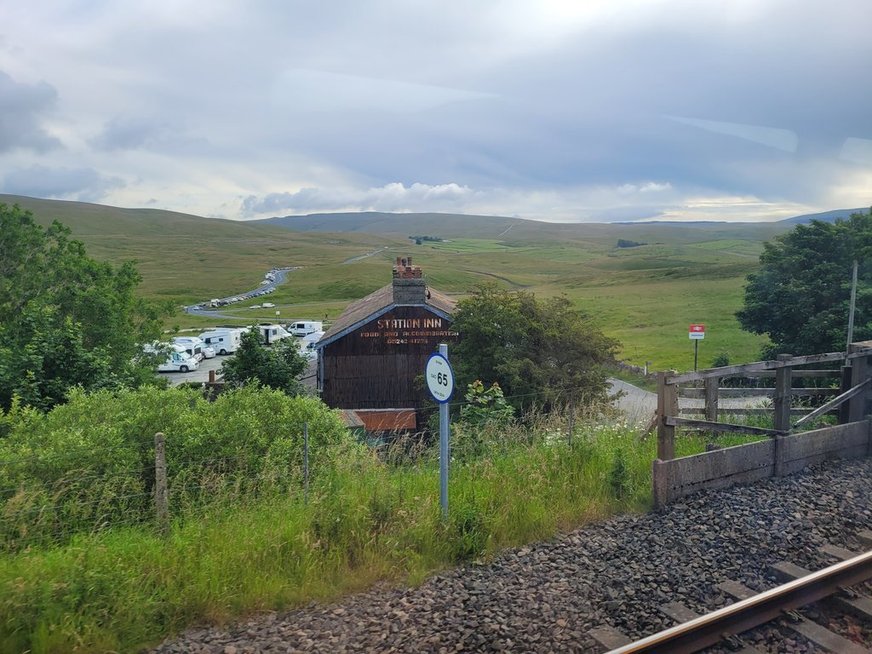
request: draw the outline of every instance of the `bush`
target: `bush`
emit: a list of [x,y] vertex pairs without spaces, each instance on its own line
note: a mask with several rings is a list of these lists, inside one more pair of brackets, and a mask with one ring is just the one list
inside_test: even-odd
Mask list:
[[213,500],[226,490],[244,495],[293,485],[299,489],[303,457],[303,422],[309,423],[310,467],[314,473],[330,464],[330,448],[347,438],[347,432],[336,415],[314,397],[290,397],[281,392],[252,386],[222,394],[214,403],[206,402],[197,391],[178,389],[163,390],[152,388],[115,392],[73,392],[68,403],[43,414],[15,403],[0,419],[5,436],[0,442],[0,550],[36,541],[64,539],[74,533],[122,523],[135,523],[151,521],[154,480],[154,434],[162,431],[166,437],[167,468],[171,486],[171,498],[176,515],[182,507]]

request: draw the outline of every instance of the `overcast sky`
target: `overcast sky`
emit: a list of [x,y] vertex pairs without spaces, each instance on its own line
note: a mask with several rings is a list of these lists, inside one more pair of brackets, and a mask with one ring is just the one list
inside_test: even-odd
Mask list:
[[660,219],[770,220],[814,211],[872,205],[872,4],[867,0],[800,2],[793,0],[571,0],[435,2],[424,0],[274,1],[168,0],[132,1],[0,2],[0,192],[136,207],[154,207],[232,219],[334,211],[431,211],[505,215],[556,221]]

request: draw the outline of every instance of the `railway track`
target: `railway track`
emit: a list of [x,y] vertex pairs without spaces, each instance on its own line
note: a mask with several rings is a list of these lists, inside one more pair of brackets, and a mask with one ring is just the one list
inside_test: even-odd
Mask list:
[[[741,654],[758,654],[762,651],[744,643],[740,634],[786,616],[786,626],[822,650],[842,654],[872,654],[872,650],[800,615],[796,610],[825,599],[838,610],[872,624],[872,598],[855,594],[849,587],[872,580],[872,551],[859,554],[829,545],[821,548],[821,552],[840,562],[813,573],[789,562],[778,563],[770,567],[774,577],[786,583],[761,593],[755,593],[738,582],[728,581],[718,585],[719,590],[737,601],[707,615],[699,615],[677,602],[662,605],[659,610],[680,624],[634,642],[607,625],[590,630],[590,635],[610,654],[691,654],[716,645]],[[872,547],[872,533],[866,532],[859,538],[868,547]]]

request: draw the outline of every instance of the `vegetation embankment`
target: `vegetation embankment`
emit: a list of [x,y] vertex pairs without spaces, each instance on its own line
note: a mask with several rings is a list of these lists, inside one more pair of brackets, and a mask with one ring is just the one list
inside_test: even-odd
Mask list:
[[[380,457],[348,436],[335,415],[313,398],[291,398],[277,391],[247,387],[206,403],[195,391],[147,389],[121,392],[73,393],[68,403],[44,414],[16,406],[0,420],[0,498],[0,651],[48,652],[130,650],[201,621],[219,621],[259,610],[283,608],[329,598],[384,580],[415,583],[432,571],[493,553],[503,547],[549,537],[558,531],[616,512],[647,507],[655,438],[639,439],[633,427],[618,422],[605,426],[579,416],[570,442],[565,416],[506,422],[506,411],[475,404],[456,425],[450,487],[450,518],[443,523],[438,500],[438,455],[427,446],[418,451],[398,446]],[[154,432],[165,432],[172,522],[167,537],[159,537],[153,520]],[[311,476],[307,504],[304,496],[302,422],[309,422]],[[701,451],[703,442],[689,438],[678,443],[682,451]]]

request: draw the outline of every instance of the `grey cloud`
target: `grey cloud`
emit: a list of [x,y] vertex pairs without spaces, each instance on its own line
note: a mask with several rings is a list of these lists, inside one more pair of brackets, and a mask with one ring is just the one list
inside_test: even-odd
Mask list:
[[165,120],[136,117],[115,117],[106,123],[102,131],[88,142],[96,149],[109,152],[139,149],[172,153],[177,154],[181,153],[196,154],[208,153],[211,149],[207,139],[200,137],[194,137],[187,134],[179,127]]
[[102,175],[92,168],[52,168],[36,165],[28,168],[17,169],[5,175],[2,181],[2,190],[6,193],[46,198],[70,199],[93,202],[102,199],[111,190],[125,186],[122,179]]
[[98,149],[111,151],[137,149],[157,143],[165,138],[166,126],[141,119],[135,119],[114,118],[108,122],[101,133],[91,140],[92,145]]
[[[816,204],[846,176],[870,170],[872,85],[866,83],[872,43],[865,33],[866,0],[833,0],[821,5],[772,0],[723,6],[691,0],[665,0],[654,3],[588,3],[477,3],[474,7],[432,2],[398,4],[387,0],[330,4],[271,0],[248,8],[202,1],[200,12],[127,8],[111,13],[97,8],[82,24],[93,25],[88,54],[98,65],[78,70],[76,57],[65,70],[93,81],[95,96],[105,90],[109,99],[86,117],[65,116],[68,125],[105,125],[87,145],[99,151],[88,163],[104,170],[145,161],[144,168],[124,171],[128,180],[139,176],[170,194],[192,182],[214,185],[212,196],[237,208],[240,186],[256,193],[243,201],[242,211],[252,214],[360,208],[462,210],[485,198],[500,214],[526,210],[514,200],[538,194],[564,194],[566,211],[594,218],[625,215],[622,198],[594,205],[574,188],[669,182],[675,190],[664,206],[680,206],[680,194],[701,190],[713,197],[754,196],[764,201]],[[160,157],[115,156],[121,150],[168,154],[193,177],[179,180],[174,166],[156,172]],[[293,193],[265,194],[286,180],[313,187]],[[625,214],[657,212],[656,202],[633,200]],[[471,192],[432,194],[448,180]],[[37,49],[49,28],[21,43]],[[64,61],[64,50],[46,39],[55,61]]]
[[48,133],[40,124],[40,116],[56,105],[57,91],[44,81],[31,85],[16,82],[5,72],[0,71],[0,152],[9,151],[16,148],[28,148],[42,153],[61,146],[60,141]]
[[453,183],[434,185],[415,183],[407,187],[401,183],[390,183],[378,188],[360,189],[336,189],[304,188],[297,192],[273,193],[261,198],[251,195],[243,199],[240,212],[245,216],[286,212],[311,212],[336,210],[385,211],[436,211],[459,210],[476,195],[472,189]]

